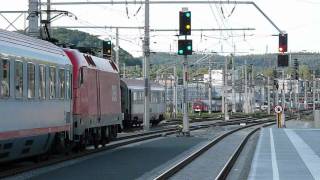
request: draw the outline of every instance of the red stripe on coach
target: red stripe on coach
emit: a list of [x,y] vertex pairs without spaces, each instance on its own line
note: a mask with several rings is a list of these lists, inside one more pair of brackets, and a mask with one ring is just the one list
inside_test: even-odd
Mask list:
[[19,138],[33,136],[45,134],[58,132],[65,131],[70,131],[71,127],[71,125],[64,125],[66,126],[61,126],[42,128],[27,129],[11,131],[4,132],[0,132],[0,140],[3,140],[15,138]]

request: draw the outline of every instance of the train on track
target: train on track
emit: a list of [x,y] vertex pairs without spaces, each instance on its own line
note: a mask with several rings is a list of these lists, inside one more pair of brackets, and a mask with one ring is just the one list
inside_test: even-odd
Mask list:
[[[209,100],[196,100],[193,102],[192,109],[195,112],[208,112],[209,110]],[[213,99],[211,103],[212,104],[211,108],[212,112],[221,112],[222,110],[222,100],[220,99]],[[236,103],[235,105],[236,111],[241,111],[242,109],[242,105],[240,103]],[[228,111],[231,111],[232,109],[232,104],[229,100],[227,106],[228,107]]]
[[[0,163],[28,157],[32,157],[51,152],[65,152],[67,148],[80,150],[89,145],[99,146],[104,145],[116,137],[118,133],[124,126],[128,128],[133,125],[138,125],[142,123],[141,108],[141,94],[143,84],[120,79],[118,67],[110,60],[97,57],[71,49],[63,49],[49,42],[33,38],[17,33],[0,30],[0,111],[1,118],[0,125]],[[164,118],[164,103],[163,99],[164,88],[159,85],[151,84],[151,107],[152,123],[156,124]]]
[[[143,123],[144,103],[144,81],[137,79],[127,79],[123,78],[121,81],[121,95],[122,93],[121,103],[122,111],[124,115],[124,120],[123,122],[124,128],[129,128],[133,126],[139,126]],[[165,105],[164,92],[165,94],[165,88],[157,83],[151,82],[150,85],[151,98],[150,101],[150,122],[152,125],[156,125],[164,119]]]

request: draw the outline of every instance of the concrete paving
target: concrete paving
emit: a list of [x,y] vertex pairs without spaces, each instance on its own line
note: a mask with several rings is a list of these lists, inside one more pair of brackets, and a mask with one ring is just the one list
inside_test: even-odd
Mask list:
[[102,155],[79,162],[75,164],[51,171],[32,178],[30,178],[39,180],[43,179],[48,180],[64,179],[73,180],[71,179],[79,180],[83,179],[84,180],[91,179],[98,180],[113,179],[111,180],[124,179],[136,179],[160,165],[163,164],[181,154],[204,140],[196,137],[168,137],[145,143],[139,144],[135,146],[130,146],[102,154]]
[[[320,129],[308,129],[304,128],[300,129],[277,129],[279,128],[264,128],[261,133],[256,150],[248,179],[253,180],[270,180],[274,179],[289,180],[299,180],[320,179],[320,147],[319,143],[320,133]],[[305,127],[302,122],[293,122],[287,127],[299,125],[301,127]]]

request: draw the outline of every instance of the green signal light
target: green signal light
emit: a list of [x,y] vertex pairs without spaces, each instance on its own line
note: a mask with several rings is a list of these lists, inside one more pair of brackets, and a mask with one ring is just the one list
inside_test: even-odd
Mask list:
[[183,54],[183,50],[179,50],[178,53],[179,54]]
[[189,18],[191,15],[191,13],[190,12],[186,12],[185,15],[185,16]]
[[188,45],[190,46],[187,46],[187,50],[192,50],[192,46]]
[[107,44],[111,44],[110,40],[109,42],[108,40]]

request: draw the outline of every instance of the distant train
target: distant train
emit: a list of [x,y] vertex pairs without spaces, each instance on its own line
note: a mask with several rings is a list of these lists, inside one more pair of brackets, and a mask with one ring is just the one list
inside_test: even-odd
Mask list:
[[[121,92],[122,100],[121,98],[122,111],[124,115],[124,119],[123,124],[125,128],[129,128],[133,126],[139,126],[143,123],[144,103],[144,81],[136,79],[125,79],[125,78],[121,80]],[[150,100],[150,122],[152,125],[156,125],[164,119],[165,107],[165,100],[164,98],[165,88],[162,86],[151,81],[150,86],[151,97]]]
[[[141,124],[141,99],[136,99],[141,97],[141,83],[136,87],[127,80],[120,80],[118,67],[110,60],[99,58],[70,49],[63,49],[48,42],[22,35],[17,33],[0,30],[0,114],[1,118],[0,125],[0,163],[43,154],[49,152],[63,152],[67,149],[73,148],[80,150],[89,145],[99,146],[104,145],[116,137],[123,125],[127,126]],[[164,118],[163,88],[158,85],[151,85],[151,123],[155,124]],[[122,94],[126,98],[121,98]],[[126,91],[123,87],[127,87]]]
[[[208,112],[209,110],[209,100],[197,100],[193,102],[192,108],[194,112]],[[220,99],[216,100],[212,100],[212,104],[211,108],[212,112],[221,112],[222,110],[222,100],[218,100]],[[236,111],[240,111],[242,110],[241,107],[242,107],[241,104],[237,103],[236,104]],[[232,109],[232,104],[229,100],[228,105],[228,111],[231,111]]]

